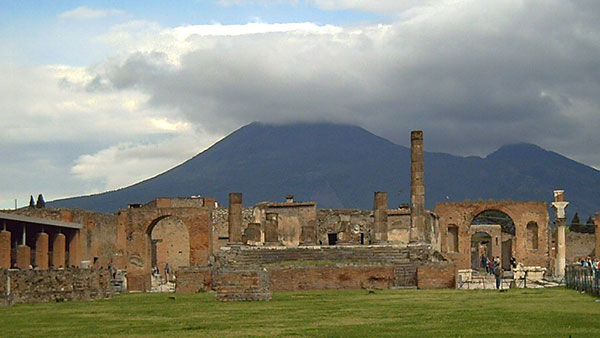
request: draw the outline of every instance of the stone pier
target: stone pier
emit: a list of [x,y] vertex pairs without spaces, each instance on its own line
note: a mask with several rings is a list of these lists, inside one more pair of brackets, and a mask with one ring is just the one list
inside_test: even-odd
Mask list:
[[316,232],[314,222],[310,225],[310,221],[308,225],[301,226],[301,228],[300,245],[305,246],[315,245],[316,243]]
[[564,201],[564,190],[554,190],[554,202],[552,202],[552,208],[556,211],[555,220],[557,227],[557,243],[554,275],[556,279],[560,279],[564,278],[566,261],[565,232],[566,219],[565,210],[569,202]]
[[236,244],[240,244],[242,241],[242,193],[229,193],[229,208],[228,221],[229,243]]
[[36,240],[35,255],[35,263],[38,268],[42,270],[48,269],[49,256],[48,255],[49,237],[48,233],[40,232]]
[[0,233],[0,269],[9,269],[11,264],[11,233],[3,229]]
[[72,267],[80,267],[81,263],[81,247],[79,237],[79,231],[76,231],[71,237],[69,241],[69,249],[68,256],[69,266]]
[[388,231],[387,208],[388,204],[387,199],[387,192],[378,191],[374,193],[374,213],[373,234],[371,240],[372,244],[388,244]]
[[265,244],[270,246],[279,245],[278,232],[278,213],[266,213],[265,230]]
[[425,194],[424,171],[424,156],[423,135],[423,131],[418,130],[411,132],[411,216],[410,239],[410,243],[421,243],[424,239],[425,209]]
[[65,264],[66,238],[64,234],[60,233],[55,235],[53,242],[52,264],[56,268],[64,268]]

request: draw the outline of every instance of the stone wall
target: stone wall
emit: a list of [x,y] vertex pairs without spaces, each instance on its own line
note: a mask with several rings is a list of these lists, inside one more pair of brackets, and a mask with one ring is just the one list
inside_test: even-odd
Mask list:
[[[213,210],[212,215],[212,252],[213,254],[219,250],[219,249],[227,244],[229,240],[228,235],[228,217],[229,213],[227,208],[218,208]],[[242,209],[242,234],[248,226],[248,224],[254,222],[254,212],[253,207],[246,207]]]
[[565,234],[566,244],[566,262],[571,263],[575,262],[580,259],[585,258],[588,256],[594,256],[595,246],[595,234],[591,233],[579,233],[570,231]]
[[178,269],[175,273],[176,277],[176,293],[193,293],[211,290],[212,278],[212,271],[210,267],[186,267]]
[[417,287],[421,289],[455,288],[456,267],[454,263],[446,262],[440,262],[438,263],[431,263],[418,266],[417,271]]
[[17,303],[31,303],[59,301],[90,300],[108,298],[113,296],[113,289],[110,284],[110,272],[105,269],[96,270],[82,269],[46,270],[11,270],[1,269],[0,274],[0,305],[11,305]]

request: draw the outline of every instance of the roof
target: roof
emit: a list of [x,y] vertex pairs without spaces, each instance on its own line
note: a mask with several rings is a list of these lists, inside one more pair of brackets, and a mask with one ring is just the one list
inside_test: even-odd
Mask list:
[[7,220],[21,222],[36,224],[49,226],[53,226],[67,228],[77,229],[81,229],[83,227],[80,223],[67,222],[52,220],[40,218],[21,215],[12,214],[8,213],[0,212],[0,220]]

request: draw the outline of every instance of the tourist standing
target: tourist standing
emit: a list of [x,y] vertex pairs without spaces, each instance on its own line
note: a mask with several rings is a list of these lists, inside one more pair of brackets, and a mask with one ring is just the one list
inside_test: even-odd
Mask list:
[[171,271],[170,270],[169,264],[167,263],[166,262],[165,269],[164,267],[166,282],[170,281],[169,280],[169,276]]
[[499,258],[497,262],[496,260],[494,263],[494,274],[496,282],[496,287],[499,291],[500,289],[500,288],[502,280],[503,270],[500,264],[499,263]]

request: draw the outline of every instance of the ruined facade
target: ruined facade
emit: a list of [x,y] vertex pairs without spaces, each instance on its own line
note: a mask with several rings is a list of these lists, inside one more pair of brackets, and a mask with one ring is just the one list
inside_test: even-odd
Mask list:
[[[458,270],[478,268],[480,256],[500,258],[506,270],[511,257],[517,258],[524,266],[552,270],[556,261],[558,241],[549,230],[548,204],[544,202],[493,201],[438,203],[434,212],[425,208],[425,191],[423,133],[415,130],[411,135],[411,202],[389,210],[386,191],[374,192],[372,210],[346,209],[319,209],[315,202],[297,201],[289,194],[282,202],[262,202],[252,206],[243,206],[243,193],[230,193],[228,208],[219,208],[214,198],[160,198],[143,205],[132,205],[111,215],[81,210],[21,209],[5,214],[0,233],[0,268],[17,267],[25,271],[31,267],[42,270],[72,266],[96,269],[111,266],[126,272],[128,291],[149,291],[151,287],[151,272],[156,265],[162,272],[167,262],[177,277],[177,292],[216,289],[223,300],[255,299],[269,299],[271,291],[337,288],[452,287]],[[592,248],[596,253],[600,250],[600,236],[596,236]],[[493,214],[489,222],[480,222],[481,216],[489,212]],[[600,228],[600,218],[596,215],[596,226]],[[504,216],[496,223],[496,215]]]

